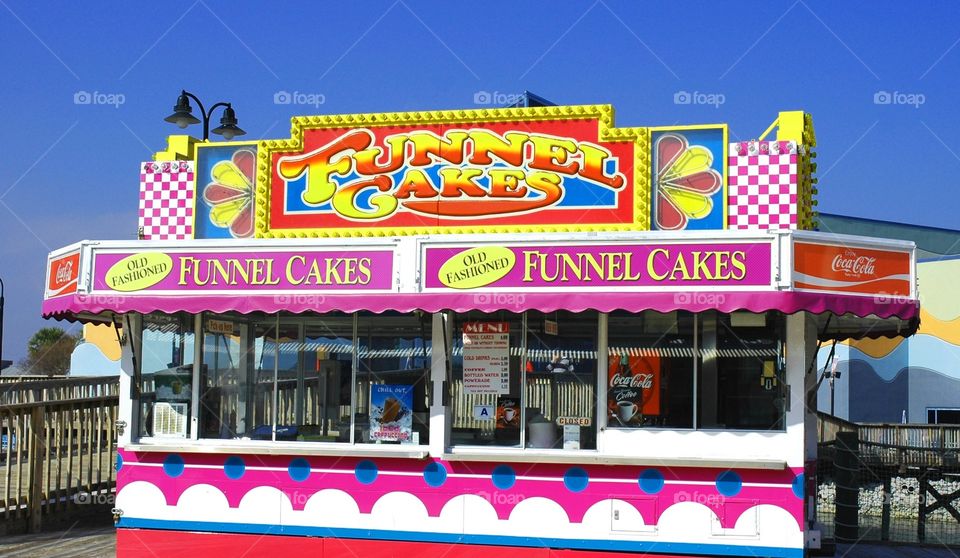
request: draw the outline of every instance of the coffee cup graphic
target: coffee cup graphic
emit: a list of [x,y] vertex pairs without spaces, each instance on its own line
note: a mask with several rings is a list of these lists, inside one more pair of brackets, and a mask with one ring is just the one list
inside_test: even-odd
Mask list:
[[505,408],[503,413],[505,423],[509,423],[513,422],[513,421],[516,416],[516,409],[512,408]]
[[617,415],[620,421],[625,424],[632,420],[636,415],[638,413],[639,409],[633,401],[624,400],[617,403]]

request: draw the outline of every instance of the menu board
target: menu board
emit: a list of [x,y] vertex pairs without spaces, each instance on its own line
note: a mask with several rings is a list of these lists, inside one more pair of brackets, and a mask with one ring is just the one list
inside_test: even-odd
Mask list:
[[463,325],[463,380],[464,392],[470,394],[509,394],[509,322],[468,322]]

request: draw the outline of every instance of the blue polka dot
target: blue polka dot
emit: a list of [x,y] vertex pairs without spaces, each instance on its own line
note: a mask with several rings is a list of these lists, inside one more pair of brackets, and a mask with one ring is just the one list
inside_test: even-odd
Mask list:
[[795,496],[802,499],[804,496],[804,492],[805,488],[804,483],[804,474],[800,472],[794,479],[792,483],[792,489]]
[[378,475],[378,468],[374,462],[369,460],[359,461],[355,467],[355,479],[362,484],[368,485],[373,483],[376,479]]
[[577,467],[572,467],[564,474],[564,484],[569,491],[574,492],[581,492],[587,488],[589,481],[588,473],[584,469]]
[[640,488],[644,493],[653,495],[659,493],[662,489],[664,485],[664,477],[660,471],[656,469],[645,469],[639,476],[638,482]]
[[718,492],[722,495],[728,497],[736,496],[740,491],[742,487],[742,479],[737,473],[731,470],[727,470],[719,474],[716,479],[716,487]]
[[303,458],[296,458],[291,461],[288,467],[288,473],[292,480],[299,482],[305,481],[310,476],[310,466],[308,461]]
[[495,487],[501,490],[508,490],[514,486],[516,479],[516,474],[512,467],[505,465],[499,465],[493,470],[491,478]]
[[447,472],[443,465],[436,462],[428,464],[424,469],[424,473],[423,474],[425,482],[432,487],[439,487],[443,485],[447,478]]
[[123,460],[122,456],[118,453],[116,457],[116,459],[115,470],[119,472],[122,468],[123,464]]
[[164,459],[163,468],[164,472],[170,477],[175,478],[181,475],[184,470],[184,461],[182,457],[177,454],[170,454]]
[[241,478],[245,472],[245,464],[242,458],[238,456],[232,456],[227,458],[224,464],[224,473],[229,479],[236,480]]

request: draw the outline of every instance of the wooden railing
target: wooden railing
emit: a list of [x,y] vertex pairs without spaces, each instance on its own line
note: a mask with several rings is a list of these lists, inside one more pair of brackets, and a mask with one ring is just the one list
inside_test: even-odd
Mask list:
[[854,423],[823,413],[818,413],[818,433],[820,443],[829,445],[835,440],[837,431],[857,432],[861,450],[861,458],[866,462],[877,465],[956,468],[960,467],[960,425],[939,425],[884,423]]
[[[22,521],[30,532],[39,530],[42,517],[69,511],[81,513],[92,504],[109,504],[115,484],[116,424],[118,408],[117,387],[109,385],[110,379],[96,381],[65,383],[61,380],[45,380],[23,383],[20,396],[10,391],[0,391],[0,395],[20,400],[16,403],[0,404],[0,518],[9,526]],[[51,399],[61,393],[83,394],[92,393],[97,395],[56,400]]]
[[[104,376],[103,377],[53,378],[31,379],[35,377],[4,377],[4,381],[0,383],[0,405],[12,405],[31,402],[46,401],[61,401],[71,399],[82,399],[109,396],[117,396],[119,387],[119,376]],[[9,378],[18,378],[10,382]]]

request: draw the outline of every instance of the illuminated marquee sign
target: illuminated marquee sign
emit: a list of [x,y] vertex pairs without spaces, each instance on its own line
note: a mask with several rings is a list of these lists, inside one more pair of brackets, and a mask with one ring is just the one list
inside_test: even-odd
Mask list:
[[566,288],[583,289],[596,288],[605,290],[639,288],[769,287],[771,283],[771,243],[748,242],[729,243],[615,243],[555,245],[535,244],[484,245],[476,247],[426,247],[423,289],[432,290],[506,289],[515,290]]
[[262,142],[259,157],[256,234],[260,237],[371,236],[442,233],[589,230],[649,230],[650,220],[650,130],[645,128],[613,128],[613,109],[607,105],[308,117],[294,119],[292,140]]

